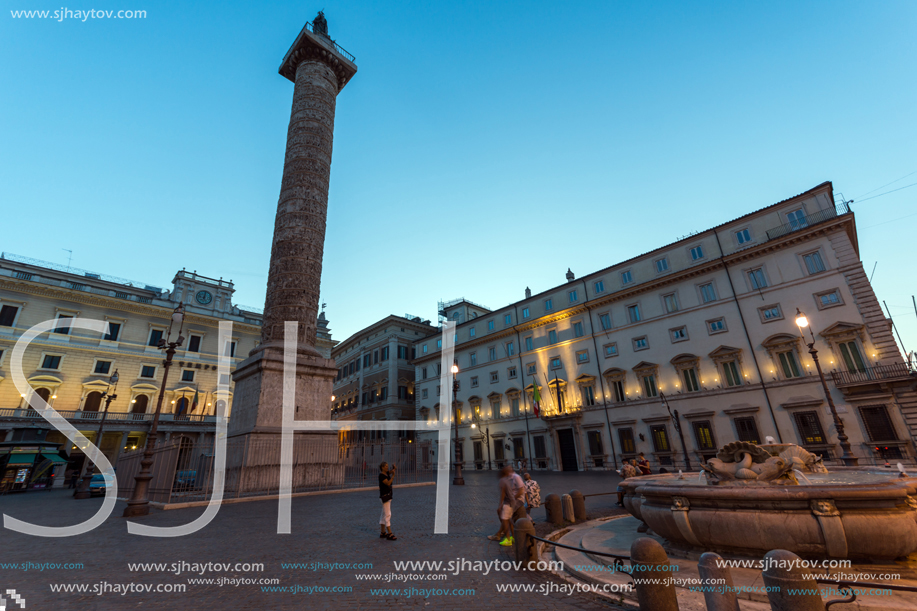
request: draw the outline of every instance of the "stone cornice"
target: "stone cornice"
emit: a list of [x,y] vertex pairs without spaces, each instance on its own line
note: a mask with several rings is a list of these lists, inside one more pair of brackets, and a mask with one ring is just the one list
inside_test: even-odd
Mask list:
[[338,92],[343,89],[356,72],[358,67],[336,50],[334,42],[319,35],[314,34],[304,27],[284,58],[278,72],[290,81],[295,82],[296,71],[300,63],[304,61],[319,61],[328,66],[336,75],[338,82]]

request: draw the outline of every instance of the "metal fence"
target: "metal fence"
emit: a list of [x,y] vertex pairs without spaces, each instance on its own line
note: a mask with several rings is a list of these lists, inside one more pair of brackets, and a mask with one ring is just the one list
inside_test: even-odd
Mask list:
[[850,212],[849,207],[846,202],[837,204],[833,207],[813,213],[771,229],[766,232],[768,240],[774,239],[832,219]]
[[[432,443],[401,439],[389,443],[375,442],[338,443],[336,436],[303,434],[294,436],[292,493],[327,490],[377,486],[380,463],[386,462],[397,467],[396,484],[427,482],[435,481],[436,465],[432,457]],[[154,450],[149,501],[167,504],[210,500],[214,484],[214,447],[212,442],[196,443],[187,438],[178,438],[157,446]],[[280,438],[228,440],[224,499],[279,494]],[[116,468],[120,497],[130,498],[144,451],[139,450],[122,455]]]

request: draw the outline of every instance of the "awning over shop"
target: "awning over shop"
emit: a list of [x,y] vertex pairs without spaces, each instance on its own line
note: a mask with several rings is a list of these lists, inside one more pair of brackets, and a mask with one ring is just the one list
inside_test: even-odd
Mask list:
[[29,465],[33,464],[37,455],[36,453],[22,453],[18,454],[10,454],[9,459],[7,463],[8,466],[17,465]]
[[68,462],[68,460],[62,457],[57,454],[45,453],[41,454],[42,459],[50,460],[56,464],[63,464]]

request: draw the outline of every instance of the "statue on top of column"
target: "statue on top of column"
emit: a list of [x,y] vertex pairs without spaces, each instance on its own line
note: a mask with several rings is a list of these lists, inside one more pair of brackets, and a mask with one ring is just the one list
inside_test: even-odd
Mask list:
[[327,37],[329,37],[328,33],[327,22],[323,13],[323,11],[319,11],[316,17],[313,22],[313,33]]

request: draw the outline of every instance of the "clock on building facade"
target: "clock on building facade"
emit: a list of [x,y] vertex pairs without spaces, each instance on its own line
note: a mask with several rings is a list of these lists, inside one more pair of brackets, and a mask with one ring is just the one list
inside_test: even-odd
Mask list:
[[197,292],[195,297],[198,303],[202,305],[207,305],[211,303],[213,299],[213,297],[211,293],[205,290],[201,290]]

